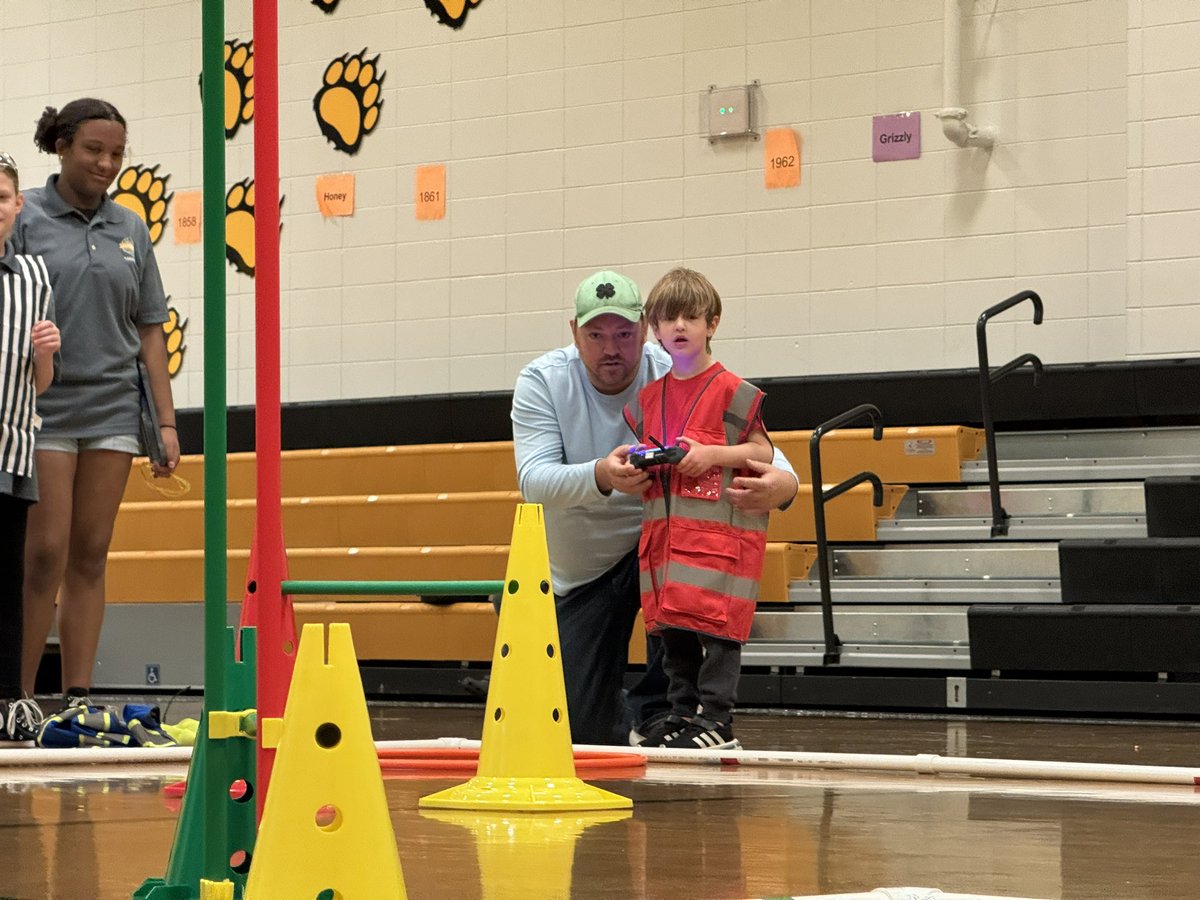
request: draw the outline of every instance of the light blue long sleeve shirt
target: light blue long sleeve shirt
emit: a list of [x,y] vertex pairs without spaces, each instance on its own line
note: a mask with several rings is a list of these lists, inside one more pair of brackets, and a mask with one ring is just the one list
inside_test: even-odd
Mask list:
[[[514,391],[511,418],[519,489],[526,502],[543,504],[554,592],[560,595],[596,579],[637,546],[641,530],[642,498],[613,491],[607,496],[595,485],[595,462],[617,447],[637,442],[621,415],[625,406],[645,386],[670,371],[670,357],[655,344],[646,344],[635,380],[621,394],[607,395],[595,390],[574,345],[551,351],[529,363],[520,373]],[[791,472],[790,463],[776,450],[774,464]]]

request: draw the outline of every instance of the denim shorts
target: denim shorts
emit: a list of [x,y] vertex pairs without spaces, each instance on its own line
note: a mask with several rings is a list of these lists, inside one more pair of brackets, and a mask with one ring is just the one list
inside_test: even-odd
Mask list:
[[35,450],[40,451],[47,450],[68,453],[77,455],[80,451],[99,450],[109,450],[137,455],[141,453],[139,438],[135,434],[78,438],[66,437],[43,437],[39,435],[35,441]]

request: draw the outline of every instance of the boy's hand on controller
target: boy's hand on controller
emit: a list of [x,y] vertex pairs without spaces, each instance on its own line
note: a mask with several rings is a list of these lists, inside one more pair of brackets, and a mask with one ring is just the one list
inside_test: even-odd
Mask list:
[[691,437],[684,435],[679,438],[678,444],[687,451],[683,459],[676,464],[676,469],[683,475],[690,477],[697,477],[718,464],[715,460],[715,450],[713,446],[704,444]]

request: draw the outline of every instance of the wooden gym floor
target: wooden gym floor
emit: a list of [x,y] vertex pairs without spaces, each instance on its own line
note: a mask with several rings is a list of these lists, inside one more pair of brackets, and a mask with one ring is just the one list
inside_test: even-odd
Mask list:
[[[500,816],[418,812],[417,799],[466,778],[389,777],[385,784],[409,898],[745,898],[857,893],[898,886],[938,888],[946,893],[1032,898],[1194,900],[1200,893],[1200,794],[1195,787],[988,779],[833,770],[653,765],[640,780],[592,780],[635,801],[630,815]],[[177,817],[161,790],[184,775],[184,766],[77,766],[50,769],[0,768],[0,898],[96,900],[127,897],[145,878],[163,875]],[[955,756],[1200,767],[1200,726],[1194,723],[1119,722],[826,716],[741,713],[734,725],[743,745],[750,749]],[[425,706],[371,703],[376,740],[479,737],[482,719],[480,706]],[[198,712],[198,701],[186,698],[171,705],[168,722]]]

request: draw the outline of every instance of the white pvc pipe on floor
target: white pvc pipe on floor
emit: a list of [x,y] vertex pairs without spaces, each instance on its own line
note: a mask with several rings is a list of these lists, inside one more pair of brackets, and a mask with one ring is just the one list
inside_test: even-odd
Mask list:
[[948,894],[936,889],[915,887],[901,887],[899,888],[878,888],[868,892],[819,895],[793,896],[785,900],[1030,900],[1030,898],[1018,898],[955,893]]
[[[650,763],[735,765],[899,772],[923,774],[1020,779],[1036,779],[1200,786],[1200,769],[1162,766],[948,757],[932,754],[904,755],[735,750],[679,750],[601,745],[575,745],[576,750],[644,756]],[[10,766],[48,766],[187,762],[191,756],[191,747],[147,748],[86,748],[46,749],[20,747],[0,750],[0,769]],[[429,740],[376,742],[377,749],[480,749],[481,741],[458,738],[442,738]]]
[[0,769],[11,767],[120,764],[124,765],[171,762],[188,762],[193,748],[186,746],[158,747],[86,747],[51,749],[28,746],[0,749]]
[[[862,770],[1020,779],[1040,779],[1200,786],[1200,769],[1183,767],[950,757],[933,754],[903,755],[736,750],[673,750],[666,748],[625,747],[604,745],[574,745],[575,750],[639,755],[654,763],[767,766],[845,770]],[[432,747],[478,749],[481,742],[458,738],[443,738],[437,741],[405,742],[377,742],[378,748]]]

